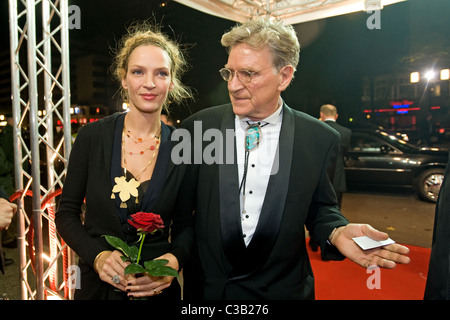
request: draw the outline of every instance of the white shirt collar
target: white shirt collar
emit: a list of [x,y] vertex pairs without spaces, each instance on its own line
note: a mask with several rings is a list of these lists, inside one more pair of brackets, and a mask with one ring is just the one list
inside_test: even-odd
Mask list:
[[259,121],[254,121],[245,116],[237,116],[240,121],[247,122],[245,121],[257,122],[273,124],[275,125],[281,122],[281,119],[280,114],[282,113],[283,105],[283,101],[280,106],[280,107],[277,108],[274,113],[264,119],[263,119]]

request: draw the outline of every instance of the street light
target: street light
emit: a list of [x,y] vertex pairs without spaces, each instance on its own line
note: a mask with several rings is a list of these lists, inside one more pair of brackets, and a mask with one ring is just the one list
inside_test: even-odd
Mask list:
[[[424,73],[423,77],[428,81],[434,80],[436,77],[436,72],[433,70],[429,70]],[[416,83],[420,82],[421,77],[419,72],[411,72],[410,75],[410,83]],[[450,80],[450,69],[442,69],[440,72],[440,80]]]
[[435,78],[435,74],[434,70],[429,70],[424,74],[426,75],[424,75],[428,82],[429,81],[430,81],[434,79]]
[[440,73],[440,80],[449,80],[450,78],[450,69],[442,69]]
[[410,75],[410,82],[413,83],[418,83],[420,80],[420,73],[418,72],[412,72]]

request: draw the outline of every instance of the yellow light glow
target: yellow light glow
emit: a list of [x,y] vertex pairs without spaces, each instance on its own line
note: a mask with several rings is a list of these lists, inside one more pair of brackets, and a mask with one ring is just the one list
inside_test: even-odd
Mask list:
[[443,80],[449,80],[450,78],[450,69],[442,69],[440,72],[440,79]]
[[425,73],[425,78],[428,80],[432,80],[434,79],[436,75],[434,71],[435,70],[430,70]]
[[412,83],[416,83],[420,81],[420,73],[418,72],[412,72],[410,75],[410,82]]

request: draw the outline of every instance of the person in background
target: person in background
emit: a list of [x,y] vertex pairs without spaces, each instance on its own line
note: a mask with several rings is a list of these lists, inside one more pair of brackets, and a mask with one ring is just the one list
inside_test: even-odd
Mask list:
[[[3,146],[8,147],[5,139],[0,139],[0,178],[1,198],[8,200],[10,196],[14,193],[15,189],[14,184],[14,164],[9,159],[11,158],[6,153],[3,148]],[[9,221],[9,227],[7,228],[0,229],[0,248],[17,248],[16,216],[13,216],[11,221]],[[2,259],[2,266],[12,265],[15,261],[13,259],[9,258],[2,254],[1,261]],[[0,133],[0,137],[3,137],[4,132]],[[11,145],[12,143],[12,136],[11,139]]]
[[[13,203],[9,202],[6,192],[0,186],[0,231],[7,230],[11,223],[13,217],[17,210],[17,205]],[[0,240],[0,270],[3,274],[5,265],[3,252],[2,248],[1,239]]]
[[[141,256],[142,261],[159,258],[169,260],[167,265],[179,271],[189,256],[192,242],[192,213],[173,215],[172,210],[183,175],[182,167],[176,170],[171,158],[171,141],[172,129],[162,122],[160,116],[168,101],[179,102],[192,96],[190,90],[181,83],[180,79],[186,65],[181,49],[155,26],[137,24],[132,26],[119,45],[115,60],[114,69],[117,80],[121,83],[124,100],[129,102],[129,112],[117,113],[81,127],[71,152],[67,174],[55,220],[58,232],[66,242],[80,257],[81,283],[75,294],[75,299],[126,300],[130,298],[149,297],[151,301],[156,298],[180,299],[181,290],[177,281],[172,281],[174,277],[159,277],[124,275],[124,269],[127,265],[121,258],[121,253],[109,246],[103,235],[117,236],[131,245],[138,241],[137,230],[127,222],[132,214],[139,212],[150,212],[160,215],[165,227],[161,231],[146,237]],[[86,205],[84,222],[81,217],[84,200]]]
[[[1,130],[0,135],[0,185],[9,197],[16,191],[14,177],[14,161],[13,138],[13,118],[8,114],[6,124]],[[1,232],[1,239],[3,247],[16,248],[17,246],[17,231],[16,233],[17,225],[16,218],[14,217],[9,228]],[[7,259],[8,263],[11,259]]]
[[[341,125],[336,122],[338,115],[336,107],[330,104],[326,104],[320,107],[320,120],[330,126],[338,132],[340,137],[339,146],[339,150],[335,172],[333,182],[333,186],[337,197],[339,208],[342,208],[342,200],[343,194],[347,189],[345,173],[344,160],[344,156],[350,146],[351,140],[351,130]],[[309,245],[313,251],[318,251],[318,244],[316,240],[310,235]]]
[[174,126],[174,123],[172,118],[168,112],[164,112],[164,110],[161,115],[161,121],[165,124],[169,126]]
[[448,161],[442,186],[439,195],[435,211],[435,218],[433,232],[432,245],[428,271],[424,296],[424,300],[450,300],[450,229],[449,231],[450,217],[450,160]]
[[[314,280],[305,242],[305,226],[318,239],[322,254],[329,259],[340,260],[346,257],[364,267],[373,265],[392,269],[398,263],[409,263],[408,248],[395,244],[364,252],[351,238],[364,235],[377,240],[387,239],[388,235],[365,224],[349,224],[340,211],[331,181],[334,174],[339,148],[339,136],[337,132],[319,120],[288,107],[280,95],[291,83],[298,63],[300,46],[293,27],[276,20],[255,18],[237,26],[222,36],[221,42],[228,52],[228,60],[219,73],[227,83],[231,103],[202,110],[185,120],[182,127],[190,133],[194,151],[199,138],[203,145],[199,153],[194,153],[185,175],[189,188],[182,189],[180,195],[187,212],[195,211],[196,260],[184,268],[185,299],[314,299]],[[211,134],[220,132],[223,142],[215,152],[211,152],[211,141],[200,138],[207,132]],[[209,153],[217,161],[210,161]],[[199,161],[198,154],[205,156]]]
[[349,148],[350,148],[352,131],[350,129],[343,126],[337,123],[338,115],[336,107],[330,104],[326,104],[320,107],[320,120],[324,122],[330,126],[338,132],[340,137],[339,147],[339,151],[337,161],[336,169],[333,182],[333,186],[335,190],[338,200],[338,204],[341,209],[342,203],[342,199],[343,193],[347,191],[347,186],[346,182],[344,162],[344,158]]

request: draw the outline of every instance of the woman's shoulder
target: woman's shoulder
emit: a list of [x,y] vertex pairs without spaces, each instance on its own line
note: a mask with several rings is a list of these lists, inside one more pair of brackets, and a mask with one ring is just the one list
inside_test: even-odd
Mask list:
[[82,140],[86,142],[86,140],[97,139],[102,135],[108,132],[109,133],[113,131],[115,126],[116,121],[120,116],[124,116],[124,113],[117,112],[111,115],[105,117],[93,122],[88,123],[79,129],[76,135],[76,140]]
[[118,118],[125,115],[125,113],[121,112],[117,112],[115,113],[107,116],[96,121],[91,122],[87,124],[80,128],[79,132],[84,131],[90,131],[88,132],[99,130],[103,130],[107,127],[112,126],[114,126],[117,119]]

